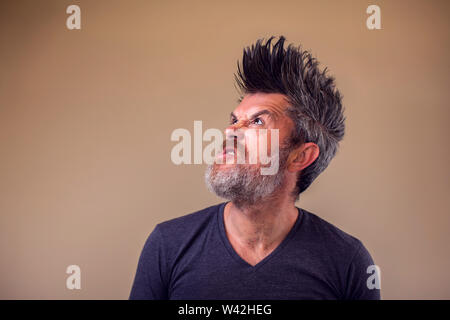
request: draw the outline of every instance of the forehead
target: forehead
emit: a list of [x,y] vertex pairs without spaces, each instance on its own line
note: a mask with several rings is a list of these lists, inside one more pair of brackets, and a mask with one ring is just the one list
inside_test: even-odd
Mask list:
[[258,112],[262,110],[267,110],[274,114],[276,117],[285,116],[284,112],[289,105],[288,101],[285,95],[277,93],[256,93],[245,95],[240,104],[236,108],[233,112],[237,117],[249,117],[253,114]]

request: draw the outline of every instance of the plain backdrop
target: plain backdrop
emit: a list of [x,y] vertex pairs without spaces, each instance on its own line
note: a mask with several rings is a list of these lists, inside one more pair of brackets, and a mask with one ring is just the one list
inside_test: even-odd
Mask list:
[[[203,128],[224,128],[238,98],[233,76],[244,47],[263,37],[285,35],[288,41],[311,51],[336,79],[344,98],[347,130],[339,152],[328,168],[302,196],[297,205],[315,213],[363,242],[381,269],[382,299],[450,299],[449,142],[449,36],[449,1],[210,1],[80,1],[72,0],[8,1],[0,3],[0,299],[128,299],[142,245],[157,223],[196,211],[223,201],[207,191],[203,181],[204,165],[174,165],[169,156],[175,143],[169,140],[174,129],[185,128],[192,132],[194,120],[203,120]],[[81,267],[81,290],[66,289],[66,267],[73,264]],[[81,7],[81,30],[68,30],[66,8],[73,3]],[[381,7],[381,30],[368,30],[366,9],[372,3]]]

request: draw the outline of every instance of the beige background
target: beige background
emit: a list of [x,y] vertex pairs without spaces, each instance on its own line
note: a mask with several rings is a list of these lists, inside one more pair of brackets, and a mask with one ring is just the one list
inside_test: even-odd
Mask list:
[[[449,1],[126,1],[1,1],[0,10],[0,299],[124,299],[128,297],[138,258],[144,242],[156,223],[192,212],[222,201],[206,191],[203,181],[204,165],[175,166],[170,159],[170,133],[177,128],[193,129],[193,120],[202,120],[204,128],[224,128],[238,96],[233,83],[233,74],[244,47],[261,37],[284,34],[290,42],[303,44],[335,75],[346,106],[347,132],[339,153],[330,166],[303,196],[298,205],[315,213],[363,241],[382,271],[382,295],[384,299],[450,298],[449,136]],[[67,31],[65,10],[69,4],[80,4],[82,12],[82,30]],[[368,4],[378,4],[381,8],[382,30],[369,31],[365,26]],[[78,264],[82,271],[82,289],[69,291],[66,287],[66,266]]]

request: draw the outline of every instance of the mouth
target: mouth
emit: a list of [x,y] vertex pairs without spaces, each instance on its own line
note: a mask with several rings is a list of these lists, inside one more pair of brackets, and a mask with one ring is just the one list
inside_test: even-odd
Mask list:
[[233,157],[236,153],[236,148],[224,148],[223,153],[223,155],[233,155]]
[[221,163],[224,164],[235,164],[237,155],[237,149],[232,147],[227,147],[223,148],[222,152],[217,154],[217,159],[220,159]]

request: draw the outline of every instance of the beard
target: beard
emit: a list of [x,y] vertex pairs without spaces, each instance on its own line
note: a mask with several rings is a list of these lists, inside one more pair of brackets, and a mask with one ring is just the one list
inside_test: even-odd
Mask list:
[[205,182],[209,190],[218,196],[233,202],[236,206],[241,207],[252,206],[276,193],[284,184],[285,178],[285,169],[287,166],[287,160],[289,153],[288,148],[284,148],[279,151],[279,169],[274,175],[261,175],[261,165],[255,164],[235,164],[225,168],[220,168],[220,165],[215,163],[208,166],[205,173]]

